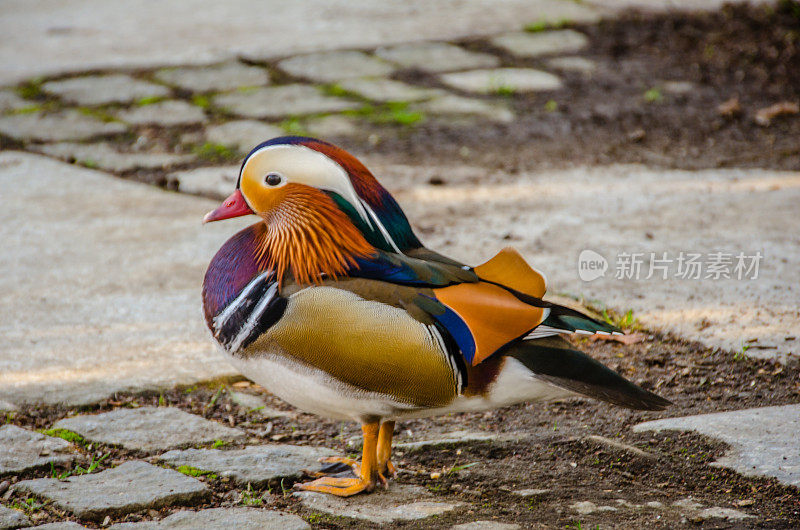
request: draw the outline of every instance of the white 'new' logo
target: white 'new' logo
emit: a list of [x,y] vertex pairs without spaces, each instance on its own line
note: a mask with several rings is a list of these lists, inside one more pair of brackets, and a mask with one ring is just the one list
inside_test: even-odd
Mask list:
[[602,255],[592,250],[586,249],[580,252],[578,259],[578,276],[582,281],[589,282],[604,276],[608,268],[608,261]]

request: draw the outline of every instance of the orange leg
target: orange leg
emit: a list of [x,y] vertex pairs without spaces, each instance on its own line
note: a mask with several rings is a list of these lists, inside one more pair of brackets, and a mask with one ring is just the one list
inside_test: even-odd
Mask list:
[[377,446],[377,459],[378,469],[382,479],[384,477],[388,478],[395,476],[397,472],[395,467],[390,460],[392,447],[392,442],[393,432],[395,425],[395,421],[387,421],[382,424],[380,428]]
[[345,497],[351,496],[364,491],[368,492],[373,490],[377,482],[378,476],[377,447],[379,428],[379,422],[362,424],[363,440],[363,447],[362,458],[358,478],[323,477],[307,483],[295,484],[295,488],[306,491],[315,491]]

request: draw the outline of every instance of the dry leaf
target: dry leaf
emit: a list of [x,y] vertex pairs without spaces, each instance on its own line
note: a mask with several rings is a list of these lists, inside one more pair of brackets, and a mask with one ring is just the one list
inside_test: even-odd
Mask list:
[[765,108],[760,109],[756,114],[754,119],[757,124],[763,126],[769,126],[772,120],[776,117],[783,115],[791,115],[800,113],[800,105],[795,102],[780,102]]
[[741,114],[742,109],[738,97],[735,96],[717,106],[717,110],[720,115],[724,117],[732,117]]

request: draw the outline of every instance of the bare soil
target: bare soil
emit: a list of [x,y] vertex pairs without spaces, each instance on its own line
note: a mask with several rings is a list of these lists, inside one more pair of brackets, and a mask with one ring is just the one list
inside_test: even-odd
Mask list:
[[[721,11],[701,14],[672,13],[655,15],[637,11],[594,25],[572,26],[590,38],[587,50],[577,55],[596,61],[598,68],[592,76],[563,72],[564,88],[543,94],[511,94],[506,97],[520,118],[507,125],[484,124],[465,130],[434,122],[407,131],[405,135],[382,135],[384,142],[363,149],[418,162],[430,157],[468,158],[476,164],[512,171],[554,166],[620,163],[641,163],[653,166],[689,169],[728,167],[753,167],[800,170],[800,114],[778,117],[765,127],[755,122],[755,114],[762,109],[781,102],[800,102],[800,9],[797,2],[784,2],[777,6],[725,6]],[[544,67],[544,59],[519,59],[481,40],[465,43],[471,48],[500,55],[505,66]],[[406,72],[405,78],[435,86],[435,81],[421,72]],[[718,107],[734,98],[741,110],[726,115]],[[670,92],[670,81],[692,83],[686,93]]]
[[[519,435],[519,439],[505,442],[477,442],[428,448],[423,451],[396,451],[394,460],[401,470],[394,482],[424,485],[436,498],[462,502],[469,507],[419,523],[399,523],[392,526],[446,528],[455,523],[478,519],[513,521],[528,527],[630,527],[671,528],[685,521],[701,528],[797,528],[800,524],[800,491],[772,479],[744,477],[732,471],[708,465],[727,449],[724,444],[697,435],[673,432],[633,434],[630,426],[655,418],[800,402],[800,365],[747,359],[674,338],[650,335],[645,342],[633,345],[578,339],[576,345],[633,380],[673,401],[674,405],[664,413],[634,412],[579,397],[558,402],[525,404],[485,413],[458,414],[398,424],[395,438],[397,442],[423,440],[457,430],[481,431]],[[265,420],[230,401],[227,388],[210,385],[143,395],[118,395],[102,404],[82,409],[33,408],[11,416],[7,421],[28,428],[47,429],[59,418],[81,412],[98,412],[120,407],[171,405],[247,430],[251,443],[286,443],[328,446],[350,455],[358,454],[358,425],[329,421],[301,413],[288,418]],[[290,482],[272,488],[253,492],[256,498],[264,495],[260,505],[298,513],[323,528],[368,527],[372,525],[305,511],[289,492]],[[735,523],[720,519],[704,519],[670,505],[688,497],[706,507],[733,508],[755,516]],[[244,490],[223,479],[202,477],[215,492],[207,507],[242,505]],[[96,444],[82,448],[89,457],[110,453],[97,470],[131,459],[154,456]],[[652,453],[653,459],[610,448],[587,437],[601,435]],[[271,406],[286,410],[292,409],[257,386],[239,382],[237,390],[264,395]],[[618,510],[579,515],[570,505],[587,500],[599,506],[615,506]],[[174,507],[115,518],[110,521],[134,521],[165,517]],[[69,517],[49,505],[34,511],[40,523]],[[623,508],[617,499],[639,506],[657,500],[665,509]],[[526,498],[513,494],[514,489],[547,489],[548,493]],[[11,478],[11,482],[51,474],[39,472]]]

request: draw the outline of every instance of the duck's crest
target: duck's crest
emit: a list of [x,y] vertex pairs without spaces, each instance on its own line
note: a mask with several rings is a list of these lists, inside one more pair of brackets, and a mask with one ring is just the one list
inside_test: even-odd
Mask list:
[[[332,144],[313,138],[297,136],[287,136],[272,139],[262,143],[253,149],[245,160],[257,151],[266,147],[280,145],[301,145],[323,154],[338,164],[347,172],[355,192],[362,204],[358,205],[350,204],[344,197],[331,192],[332,197],[339,207],[345,212],[374,247],[390,252],[402,252],[421,247],[421,243],[414,233],[407,218],[397,202],[364,165],[355,157],[346,151]],[[366,209],[370,218],[366,222],[358,212]]]

